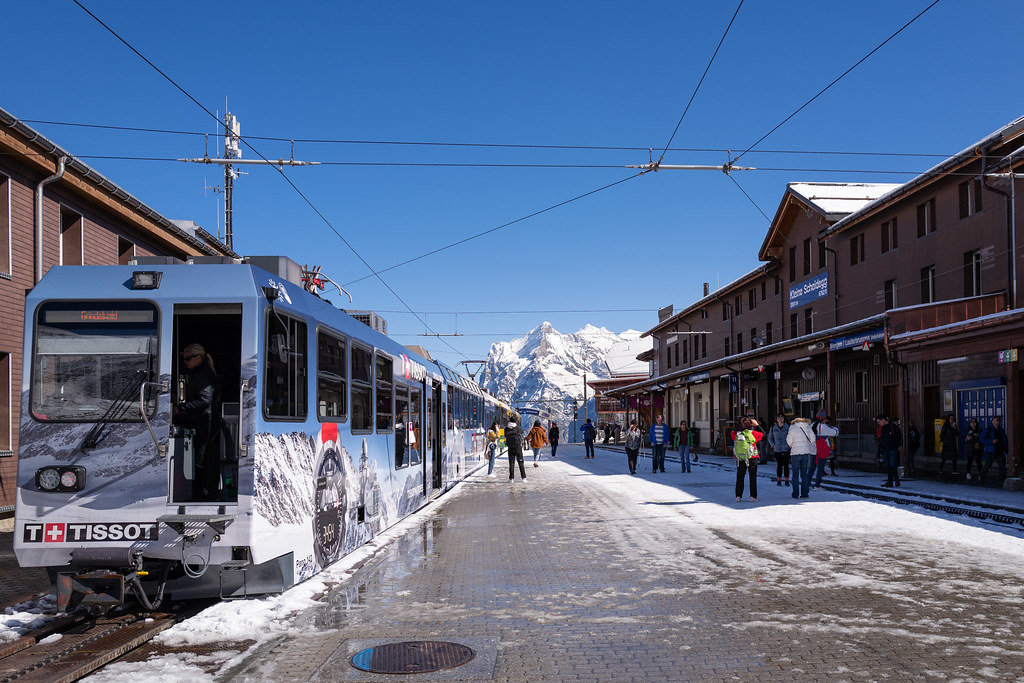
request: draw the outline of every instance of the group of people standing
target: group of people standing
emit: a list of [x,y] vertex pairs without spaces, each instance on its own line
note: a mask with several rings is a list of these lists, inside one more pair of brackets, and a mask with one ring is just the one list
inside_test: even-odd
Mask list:
[[[518,414],[511,413],[508,417],[504,430],[509,466],[509,479],[514,481],[517,464],[522,479],[526,478],[523,448],[528,447],[533,453],[533,467],[539,467],[539,461],[542,449],[546,446],[550,446],[552,458],[556,457],[560,434],[557,423],[552,421],[549,429],[545,430],[539,419],[524,437]],[[488,460],[488,476],[494,476],[493,472],[500,434],[498,423],[494,421],[486,434],[485,456]]]
[[[967,481],[972,481],[972,469],[976,468],[977,482],[983,485],[993,464],[998,466],[1000,479],[1005,479],[1008,438],[1002,424],[1002,417],[992,417],[989,425],[985,429],[981,427],[977,418],[971,417],[963,439]],[[944,473],[945,464],[948,459],[951,463],[953,475],[959,475],[958,464],[960,452],[960,432],[954,414],[947,414],[939,433],[939,441],[941,445],[939,473]]]

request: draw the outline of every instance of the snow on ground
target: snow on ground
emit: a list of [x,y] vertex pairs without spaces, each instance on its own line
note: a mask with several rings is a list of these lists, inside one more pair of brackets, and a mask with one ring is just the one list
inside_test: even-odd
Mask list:
[[[789,487],[778,487],[764,479],[759,481],[760,502],[734,501],[734,469],[701,463],[688,476],[677,473],[631,476],[623,473],[625,456],[612,453],[587,462],[583,470],[597,476],[587,477],[587,485],[603,489],[637,512],[665,523],[686,525],[689,530],[709,528],[755,545],[765,543],[786,568],[821,572],[820,562],[828,561],[829,567],[820,580],[850,586],[879,581],[849,564],[854,559],[843,557],[844,544],[858,540],[856,562],[868,559],[885,568],[892,544],[871,543],[892,530],[899,530],[900,546],[926,547],[946,558],[971,555],[983,557],[993,576],[1013,576],[1018,570],[1016,558],[1024,556],[1024,529],[913,507],[862,499],[836,492],[812,490],[811,499],[792,500]],[[415,527],[461,493],[464,487],[458,486],[442,498],[378,536],[373,543],[364,546],[315,577],[281,594],[258,599],[222,602],[164,632],[156,640],[171,647],[256,639],[257,643],[241,654],[231,651],[202,655],[173,654],[153,658],[147,662],[114,664],[87,679],[95,683],[159,677],[164,682],[213,680],[203,667],[227,671],[264,644],[277,637],[298,634],[303,630],[293,624],[294,617],[315,604],[321,595],[354,574],[361,563],[380,548]],[[10,607],[0,630],[0,640],[13,640],[54,609],[51,601]],[[782,530],[790,530],[814,544],[819,540],[824,557],[811,558],[804,549],[789,549],[772,540]],[[562,460],[545,463],[545,467],[579,471],[572,463]],[[1007,585],[981,587],[986,590],[1008,591]],[[986,491],[979,490],[974,498],[983,501]],[[993,503],[1001,502],[999,492],[992,492]],[[658,555],[659,548],[650,548],[651,555]],[[665,515],[666,507],[679,514]],[[482,469],[472,476],[483,478]]]

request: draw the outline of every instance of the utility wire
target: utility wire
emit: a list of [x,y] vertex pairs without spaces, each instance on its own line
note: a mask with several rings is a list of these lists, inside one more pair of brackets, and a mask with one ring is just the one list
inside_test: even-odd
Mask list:
[[[648,151],[651,147],[580,145],[556,145],[534,144],[411,141],[379,140],[357,140],[245,135],[246,139],[279,142],[295,142],[311,144],[333,144],[362,145],[476,148],[537,149],[577,151],[624,151],[629,152]],[[799,150],[749,149],[743,154],[773,154],[902,157],[948,158],[951,154],[895,152],[875,152],[832,150]],[[95,124],[34,119],[20,119],[26,123],[44,125],[64,126],[138,132],[207,137],[210,133],[190,131]],[[681,148],[667,147],[664,151],[691,153],[723,153],[739,147],[738,145],[730,148]]]
[[933,2],[872,50],[841,74],[773,128],[766,133],[743,152],[733,159],[734,163],[747,153],[780,128],[797,114],[809,105],[862,63],[902,32],[937,4],[941,0],[934,0]]

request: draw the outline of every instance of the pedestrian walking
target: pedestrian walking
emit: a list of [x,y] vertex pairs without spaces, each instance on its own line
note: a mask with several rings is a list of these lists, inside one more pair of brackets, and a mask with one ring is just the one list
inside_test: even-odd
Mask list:
[[523,446],[523,434],[519,422],[519,417],[514,413],[510,413],[506,426],[505,431],[506,446],[508,451],[509,469],[509,477],[510,481],[514,481],[516,463],[518,463],[521,478],[525,480],[526,476],[522,450]]
[[636,420],[632,420],[626,433],[625,446],[628,467],[630,475],[635,475],[636,471],[638,454],[641,446],[642,439],[642,435]]
[[970,418],[964,441],[965,443],[966,475],[967,480],[971,480],[972,476],[971,472],[972,466],[976,464],[977,473],[980,475],[983,464],[984,445],[981,440],[983,430],[980,426],[977,418]]
[[492,477],[494,476],[493,472],[497,449],[498,441],[498,431],[497,422],[494,421],[486,434],[486,441],[485,452],[488,462],[487,476]]
[[993,463],[998,464],[1000,481],[1006,478],[1006,460],[1008,441],[1007,433],[1002,426],[1002,420],[999,416],[991,418],[991,423],[982,434],[981,438],[987,458],[984,467],[979,474],[979,484],[984,485],[986,476]]
[[815,473],[814,487],[818,489],[821,485],[826,465],[833,456],[834,448],[834,439],[839,435],[839,430],[830,424],[830,420],[823,410],[818,412],[817,416],[819,420],[814,426],[813,430],[816,436]]
[[811,463],[816,454],[816,436],[812,430],[810,420],[806,418],[800,417],[792,420],[787,433],[787,444],[789,451],[793,477],[792,482],[792,498],[809,498]]
[[681,472],[686,473],[691,472],[690,452],[693,445],[693,435],[685,420],[682,420],[675,434],[673,442],[673,446],[678,449],[681,463]]
[[768,430],[767,441],[774,455],[776,463],[776,481],[778,486],[782,486],[784,479],[786,485],[790,485],[790,448],[787,441],[790,425],[786,422],[784,414],[778,413],[775,422]]
[[658,414],[656,418],[656,423],[651,426],[649,433],[649,439],[652,446],[652,472],[665,472],[665,451],[670,440],[670,431],[667,425],[664,424],[664,418],[662,414]]
[[876,418],[876,422],[879,428],[878,435],[879,451],[882,456],[887,472],[887,480],[881,485],[887,487],[900,487],[899,467],[900,451],[902,444],[902,436],[898,427],[884,414],[879,414]]
[[585,459],[594,458],[595,449],[594,448],[594,443],[596,436],[596,430],[590,418],[587,418],[585,423],[582,429],[585,448]]
[[941,449],[940,456],[939,473],[943,473],[946,460],[951,460],[952,464],[952,474],[958,474],[959,439],[959,432],[954,415],[950,412],[947,416],[940,430],[940,435]]
[[552,421],[547,435],[551,448],[551,457],[556,458],[556,452],[559,441],[559,429],[556,422]]
[[758,502],[756,474],[759,457],[758,444],[764,435],[760,430],[756,430],[758,423],[756,419],[743,416],[740,421],[738,430],[732,432],[732,437],[734,444],[734,457],[737,463],[737,471],[735,491],[737,503],[742,500],[744,489],[744,477],[749,472],[750,488],[750,501]]
[[540,420],[536,420],[533,426],[527,436],[527,441],[533,452],[533,467],[539,467],[539,459],[543,446],[548,443],[548,438]]
[[913,418],[908,418],[908,438],[907,461],[904,473],[906,478],[911,478],[915,476],[915,456],[921,445],[921,433]]

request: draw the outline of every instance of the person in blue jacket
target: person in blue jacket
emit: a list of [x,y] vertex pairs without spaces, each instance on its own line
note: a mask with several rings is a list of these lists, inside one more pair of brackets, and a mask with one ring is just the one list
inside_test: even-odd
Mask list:
[[652,448],[652,472],[665,472],[665,456],[666,448],[670,441],[670,431],[668,427],[664,422],[664,418],[662,414],[657,414],[656,421],[651,427],[649,433],[649,438]]
[[998,463],[1000,480],[1004,479],[1006,475],[1006,460],[1008,444],[1007,432],[1002,427],[1002,419],[998,416],[992,418],[990,426],[986,428],[981,435],[981,439],[986,455],[986,462],[979,475],[979,483],[984,485],[986,476],[993,462]]

